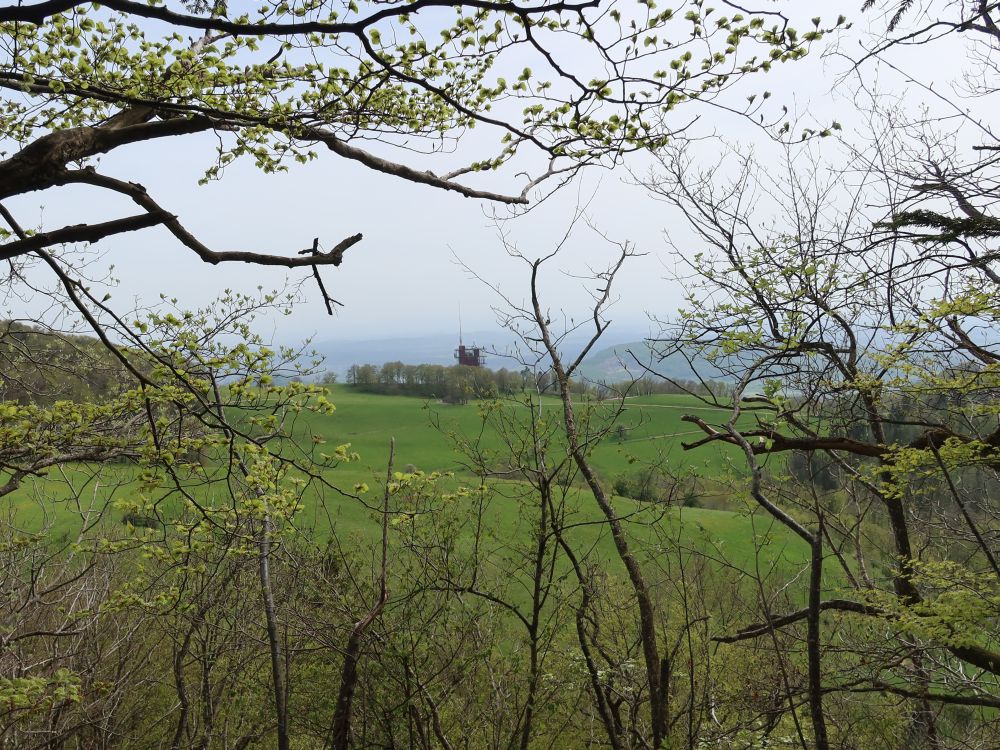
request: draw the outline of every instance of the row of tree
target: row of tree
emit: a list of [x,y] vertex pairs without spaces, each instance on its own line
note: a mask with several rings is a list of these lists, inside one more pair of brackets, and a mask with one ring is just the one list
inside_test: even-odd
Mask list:
[[[541,393],[554,392],[554,375],[550,369],[539,369],[525,366],[519,370],[499,369],[458,365],[448,366],[428,364],[410,365],[397,361],[390,361],[380,366],[372,364],[352,365],[346,373],[346,383],[366,392],[437,398],[449,403],[464,403],[471,398],[487,398],[499,395],[508,396],[529,389]],[[640,396],[659,394],[703,394],[725,392],[725,384],[691,380],[668,380],[645,376],[633,380],[610,383],[578,377],[572,380],[571,387],[574,393],[591,395],[601,400],[625,395]],[[319,382],[329,385],[336,382],[336,377],[329,372],[319,377]]]
[[464,403],[472,398],[480,398],[498,395],[508,395],[527,388],[546,388],[547,376],[541,374],[537,379],[527,367],[519,372],[502,368],[495,371],[488,368],[459,365],[447,366],[427,364],[409,365],[394,360],[381,366],[369,364],[351,366],[346,373],[346,383],[366,392],[408,395],[439,399],[453,403]]

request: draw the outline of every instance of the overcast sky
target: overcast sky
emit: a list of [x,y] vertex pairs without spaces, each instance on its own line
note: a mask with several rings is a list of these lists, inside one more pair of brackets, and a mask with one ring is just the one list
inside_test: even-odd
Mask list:
[[[491,328],[496,298],[455,263],[456,256],[519,300],[526,292],[525,268],[503,252],[488,204],[388,177],[327,153],[306,166],[292,165],[288,174],[264,175],[246,161],[230,166],[221,182],[196,185],[214,155],[216,138],[206,135],[174,141],[169,152],[161,142],[122,148],[102,160],[101,171],[143,183],[153,196],[212,248],[294,253],[310,244],[316,235],[327,248],[347,235],[362,231],[365,240],[347,252],[343,266],[324,272],[331,294],[345,304],[334,317],[328,317],[313,285],[304,286],[308,299],[291,318],[266,323],[280,340],[316,335],[318,339],[363,339],[455,330],[460,305],[466,330]],[[620,278],[622,297],[613,316],[623,328],[646,329],[646,313],[669,314],[680,304],[679,287],[668,280],[674,264],[661,235],[668,228],[683,245],[687,239],[680,218],[630,184],[627,171],[593,171],[524,217],[505,226],[527,255],[544,253],[564,230],[578,200],[590,200],[592,221],[611,238],[631,241],[646,255],[631,262]],[[239,265],[207,266],[164,231],[155,228],[105,241],[102,265],[114,264],[120,283],[113,295],[120,308],[168,291],[188,307],[207,304],[225,288],[251,289],[261,284],[270,289],[304,274]],[[847,67],[843,60],[821,57],[819,48],[808,59],[783,67],[746,87],[746,94],[766,87],[795,113],[811,115],[817,122],[842,121],[848,139],[859,122],[837,80]],[[93,206],[91,190],[74,186],[44,195],[22,196],[14,206],[26,222],[46,225],[112,218],[134,212],[128,201]],[[582,273],[588,264],[604,265],[611,256],[608,244],[583,227],[569,245],[562,268]],[[758,131],[736,118],[713,117],[711,109],[702,108],[702,132],[713,128],[728,140],[767,149]],[[806,3],[777,2],[797,18],[817,12],[830,21],[841,11],[862,26],[879,20],[860,16],[861,1]],[[578,280],[553,273],[545,280],[552,306],[581,311]],[[944,83],[955,74],[935,58],[902,54],[899,63],[911,75]],[[878,83],[883,89],[903,91],[904,83],[896,73],[882,69]],[[857,50],[858,27],[844,41],[848,49]],[[637,157],[631,167],[643,172],[647,165]],[[914,107],[922,95],[912,93]]]

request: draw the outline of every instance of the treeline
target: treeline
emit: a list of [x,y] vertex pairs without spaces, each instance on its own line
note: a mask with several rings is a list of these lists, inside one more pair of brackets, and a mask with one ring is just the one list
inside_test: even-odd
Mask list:
[[[543,393],[552,390],[553,380],[551,370],[536,371],[526,367],[520,370],[502,368],[498,370],[460,365],[449,366],[430,364],[408,365],[397,360],[379,365],[374,364],[352,365],[347,372],[346,383],[365,392],[394,395],[406,395],[440,399],[449,403],[465,403],[469,400],[514,394],[529,388]],[[645,377],[630,383],[606,383],[577,378],[572,383],[573,393],[591,395],[601,399],[624,395],[680,394],[687,393],[707,395],[709,387],[716,396],[726,394],[730,388],[725,384],[682,380],[668,381]],[[337,381],[330,372],[320,380],[327,384]]]
[[373,393],[418,396],[426,398],[439,398],[450,403],[464,403],[471,399],[510,394],[532,387],[546,388],[549,378],[547,372],[536,377],[528,367],[518,372],[503,368],[498,370],[460,365],[447,366],[430,364],[408,365],[396,360],[379,366],[373,364],[353,365],[348,369],[346,383],[361,390]]

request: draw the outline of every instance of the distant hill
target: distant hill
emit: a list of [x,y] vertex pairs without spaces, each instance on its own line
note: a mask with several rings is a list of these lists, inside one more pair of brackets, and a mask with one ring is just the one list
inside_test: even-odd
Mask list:
[[[612,383],[627,381],[648,374],[643,365],[668,378],[680,380],[693,380],[697,379],[694,371],[683,356],[676,354],[671,355],[661,361],[648,342],[641,340],[611,346],[592,353],[581,366],[581,375],[589,380]],[[731,379],[702,358],[694,358],[694,363],[701,377],[707,380],[727,381]]]
[[25,403],[50,404],[58,400],[101,401],[120,391],[125,378],[122,366],[97,338],[91,336],[59,333],[9,320],[1,320],[0,325],[0,399]]
[[[455,364],[453,353],[458,344],[457,336],[453,334],[432,334],[434,335],[357,340],[327,340],[315,342],[313,346],[324,359],[324,367],[343,376],[350,366],[356,364],[381,364],[391,361],[400,361],[406,364],[427,364],[448,365]],[[474,344],[492,349],[497,346],[498,332],[476,331],[463,335],[463,341],[468,345]],[[503,366],[489,357],[489,366],[497,368]],[[506,338],[501,346],[508,342]]]
[[[7,378],[0,383],[0,399],[49,402],[59,398],[83,400],[105,398],[118,388],[123,376],[120,365],[95,337],[84,335],[56,335],[31,326],[0,320],[0,361]],[[453,353],[458,343],[456,334],[429,335],[378,339],[315,342],[314,348],[325,359],[324,368],[343,377],[351,365],[400,361],[406,364],[434,364],[447,366],[455,364]],[[636,358],[667,377],[685,380],[694,379],[694,374],[682,356],[674,355],[659,363],[639,330],[622,329],[617,336],[605,339],[608,345],[590,354],[581,367],[580,374],[590,381],[619,382],[643,376],[645,370],[636,363]],[[464,343],[483,346],[488,351],[486,365],[491,369],[521,370],[522,365],[512,355],[515,351],[515,339],[508,330],[478,330],[463,334]],[[562,347],[568,356],[574,356],[584,344],[587,331],[568,336]],[[708,379],[727,380],[715,369],[702,360],[698,365],[700,373]]]
[[[314,343],[313,347],[324,359],[324,368],[343,376],[352,364],[382,364],[392,361],[399,361],[405,364],[429,364],[448,365],[455,364],[453,354],[458,344],[458,335],[453,333],[360,340],[322,340]],[[463,333],[463,342],[467,345],[475,344],[484,348],[487,353],[486,365],[495,370],[504,368],[520,370],[522,366],[512,355],[516,352],[515,338],[509,331],[496,329],[471,331]],[[627,342],[640,337],[642,331],[623,329],[616,336],[607,338],[608,345],[628,346]],[[566,338],[563,347],[570,355],[584,345],[586,332],[579,332]]]
[[[392,361],[399,361],[405,364],[427,364],[450,365],[455,363],[453,354],[458,342],[455,334],[436,334],[424,336],[342,341],[327,340],[315,343],[314,347],[325,360],[324,367],[343,377],[350,366],[356,364],[382,364]],[[635,358],[669,378],[688,380],[697,378],[683,357],[675,354],[659,362],[648,344],[637,336],[637,331],[624,330],[616,337],[606,338],[607,345],[590,354],[581,367],[580,374],[591,381],[620,382],[643,376],[644,371]],[[466,333],[463,342],[485,347],[488,353],[486,365],[492,369],[520,369],[521,365],[514,358],[503,355],[515,352],[514,338],[509,331],[483,330]],[[730,380],[706,361],[698,360],[696,364],[701,375],[707,379]],[[579,333],[566,338],[563,348],[569,355],[575,353],[584,343],[586,333]]]

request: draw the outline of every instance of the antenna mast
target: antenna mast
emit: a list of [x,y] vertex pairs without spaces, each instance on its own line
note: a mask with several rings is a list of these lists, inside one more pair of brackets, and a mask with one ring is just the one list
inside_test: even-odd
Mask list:
[[480,367],[484,366],[485,360],[482,349],[474,344],[470,347],[464,346],[461,313],[461,306],[459,301],[458,307],[459,323],[459,345],[454,353],[454,357],[460,365],[472,367]]

